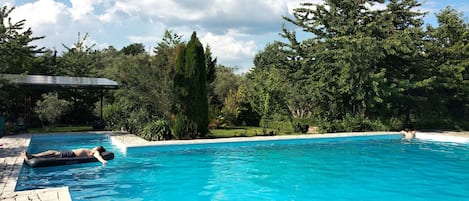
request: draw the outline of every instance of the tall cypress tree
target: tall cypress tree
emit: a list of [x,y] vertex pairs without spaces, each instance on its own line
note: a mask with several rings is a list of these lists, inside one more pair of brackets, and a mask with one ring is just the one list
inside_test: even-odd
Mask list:
[[204,50],[194,31],[187,46],[180,46],[176,63],[176,70],[174,80],[174,85],[177,99],[175,106],[175,118],[173,128],[174,134],[180,138],[184,138],[188,137],[192,138],[197,137],[202,137],[206,135],[208,131],[208,107],[206,85],[207,76]]

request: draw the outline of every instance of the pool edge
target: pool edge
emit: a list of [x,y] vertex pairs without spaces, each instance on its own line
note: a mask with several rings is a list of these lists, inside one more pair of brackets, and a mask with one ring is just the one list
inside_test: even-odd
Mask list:
[[111,136],[112,143],[121,149],[125,151],[129,148],[133,148],[153,146],[185,145],[202,144],[224,143],[247,142],[265,141],[286,140],[313,139],[341,138],[356,137],[368,137],[386,135],[392,135],[401,136],[402,134],[395,132],[359,132],[355,133],[341,133],[325,134],[303,135],[291,135],[269,136],[241,137],[210,139],[181,140],[157,141],[147,141],[135,135],[131,134],[115,135]]
[[24,164],[24,160],[21,156],[20,153],[28,148],[32,137],[32,134],[22,134],[18,135],[8,136],[1,137],[1,142],[5,145],[2,149],[6,149],[6,151],[2,153],[0,168],[3,170],[1,174],[0,193],[0,200],[36,200],[59,201],[71,201],[71,195],[68,187],[51,188],[20,191],[15,191],[19,175]]

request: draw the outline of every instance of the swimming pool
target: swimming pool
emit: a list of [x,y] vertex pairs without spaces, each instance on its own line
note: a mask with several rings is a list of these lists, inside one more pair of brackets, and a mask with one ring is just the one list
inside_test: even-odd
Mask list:
[[117,157],[106,166],[95,163],[33,169],[24,166],[18,180],[16,190],[69,186],[73,200],[467,200],[469,191],[469,148],[469,144],[444,143],[414,140],[409,142],[390,135],[368,137],[250,142],[130,148],[126,153],[121,153],[104,134],[92,137],[86,136],[33,138],[29,149],[33,152],[48,149],[69,149],[102,145],[114,152]]

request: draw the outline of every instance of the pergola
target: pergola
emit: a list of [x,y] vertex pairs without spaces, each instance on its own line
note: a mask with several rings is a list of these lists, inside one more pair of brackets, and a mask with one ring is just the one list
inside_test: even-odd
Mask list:
[[119,87],[118,83],[112,80],[105,78],[78,77],[58,76],[34,75],[10,74],[2,74],[0,77],[7,80],[12,83],[20,85],[32,86],[53,87],[66,87],[75,88],[108,89],[116,89]]
[[38,87],[43,88],[47,88],[62,87],[66,88],[89,89],[95,89],[100,91],[100,102],[101,106],[100,117],[102,119],[103,94],[103,90],[110,89],[115,89],[119,88],[119,84],[112,80],[105,78],[81,77],[56,76],[38,75],[9,74],[8,74],[0,74],[0,79],[8,80],[11,83],[22,86]]

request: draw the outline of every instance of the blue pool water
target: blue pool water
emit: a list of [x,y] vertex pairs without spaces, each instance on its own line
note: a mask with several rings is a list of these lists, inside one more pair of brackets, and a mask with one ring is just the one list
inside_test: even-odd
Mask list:
[[90,137],[85,136],[71,137],[34,137],[29,149],[33,152],[49,149],[69,149],[102,145],[115,153],[116,158],[103,167],[98,163],[79,164],[67,166],[40,168],[23,167],[16,189],[21,190],[65,186],[69,186],[73,200],[407,200],[469,200],[469,144],[441,143],[415,140],[410,142],[388,135],[357,138],[274,141],[239,143],[132,148],[123,153],[113,146],[105,135]]

